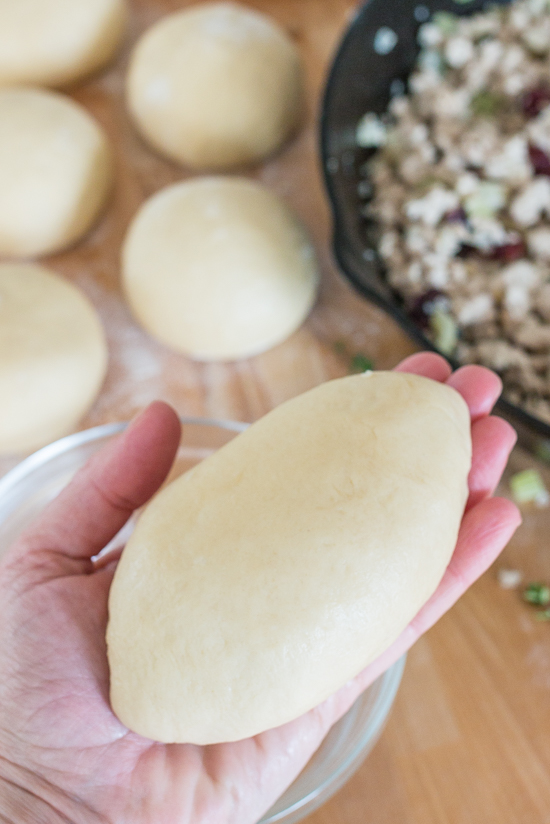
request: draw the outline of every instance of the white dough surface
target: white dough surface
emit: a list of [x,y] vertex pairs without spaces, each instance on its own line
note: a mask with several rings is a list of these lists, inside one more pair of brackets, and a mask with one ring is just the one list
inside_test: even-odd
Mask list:
[[232,360],[247,357],[268,349],[286,338],[299,327],[309,312],[316,297],[318,274],[315,253],[307,233],[298,219],[280,198],[266,187],[248,179],[236,177],[205,177],[174,184],[158,192],[143,205],[131,225],[123,247],[123,280],[125,293],[136,318],[153,336],[174,349],[201,360]]
[[94,308],[87,298],[77,287],[43,266],[24,263],[1,263],[0,271],[0,453],[8,454],[33,450],[71,432],[92,404],[104,379],[107,363],[107,347],[102,326]]
[[122,37],[127,15],[126,0],[0,0],[0,85],[21,84],[58,87],[74,82],[103,66],[112,56]]
[[147,141],[162,154],[177,162],[196,169],[220,170],[261,160],[278,148],[295,128],[300,118],[304,100],[302,69],[299,53],[288,35],[270,18],[252,9],[233,2],[208,2],[198,4],[164,17],[150,28],[137,43],[132,56],[127,81],[127,94],[129,109],[139,130]]
[[69,98],[56,92],[30,88],[0,88],[0,257],[23,257],[44,255],[67,247],[84,235],[96,218],[104,204],[111,185],[112,172],[110,151],[102,129],[84,108]]
[[379,371],[330,381],[276,408],[227,445],[161,491],[145,509],[123,553],[110,591],[108,637],[112,708],[123,723],[136,732],[159,741],[204,744],[241,739],[290,721],[323,701],[391,645],[435,590],[453,553],[467,495],[467,480],[471,459],[470,419],[466,403],[454,389],[420,376]]

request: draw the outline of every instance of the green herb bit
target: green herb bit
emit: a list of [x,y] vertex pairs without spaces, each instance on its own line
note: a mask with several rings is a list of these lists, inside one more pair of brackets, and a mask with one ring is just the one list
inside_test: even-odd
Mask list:
[[413,190],[415,194],[419,195],[423,195],[428,193],[433,187],[437,185],[441,186],[442,182],[442,179],[433,175],[426,175],[413,185]]
[[458,328],[454,318],[448,313],[437,309],[429,316],[429,323],[433,336],[434,343],[438,350],[446,355],[450,355],[455,349],[458,339]]
[[433,23],[439,28],[444,36],[451,35],[456,31],[458,24],[458,16],[448,12],[440,11],[434,13],[432,19]]
[[473,96],[470,102],[470,109],[473,114],[486,117],[494,117],[501,113],[507,107],[508,101],[504,95],[482,90]]
[[510,487],[514,501],[518,504],[533,503],[537,506],[542,507],[547,506],[550,500],[549,494],[539,472],[535,469],[527,469],[513,475],[510,479]]
[[550,610],[545,610],[539,611],[535,614],[536,620],[541,621],[550,621]]
[[523,597],[526,602],[539,606],[547,606],[550,602],[550,587],[543,583],[533,582],[528,584],[523,593]]
[[535,453],[537,457],[541,460],[546,463],[550,463],[550,440],[541,440],[537,445],[535,449]]
[[343,340],[338,340],[333,343],[333,349],[335,353],[339,355],[342,355],[346,354],[347,348],[346,344]]
[[357,353],[351,358],[350,363],[350,373],[360,373],[373,370],[374,366],[372,361],[362,353]]

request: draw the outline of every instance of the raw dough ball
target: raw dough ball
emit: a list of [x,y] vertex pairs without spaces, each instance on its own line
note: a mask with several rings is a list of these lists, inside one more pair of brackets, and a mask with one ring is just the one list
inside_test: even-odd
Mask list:
[[159,152],[176,161],[197,169],[222,169],[260,160],[277,149],[297,125],[303,100],[302,70],[299,55],[289,37],[272,20],[257,12],[229,2],[201,4],[165,17],[145,33],[135,48],[130,67],[127,84],[129,107],[142,134]]
[[104,65],[113,54],[121,39],[126,18],[126,6],[124,0],[0,0],[0,85],[15,84],[30,84],[52,86],[64,85],[79,79]]
[[437,587],[453,551],[466,499],[471,456],[470,423],[467,405],[455,390],[420,376],[379,372],[331,381],[278,407],[224,447],[163,490],[145,510],[122,555],[110,593],[108,639],[112,707],[122,722],[134,731],[157,741],[205,744],[240,739],[287,722],[323,701],[391,645]]
[[0,453],[8,453],[32,450],[69,433],[92,404],[104,379],[107,362],[107,349],[103,330],[94,308],[80,290],[48,269],[35,264],[0,263],[0,424]]
[[150,333],[166,344],[195,358],[227,360],[247,357],[267,349],[285,339],[302,323],[314,302],[318,278],[314,251],[304,229],[287,207],[275,194],[259,184],[243,178],[201,178],[167,187],[146,202],[132,224],[123,249],[123,271],[126,294],[136,317]]
[[85,109],[67,97],[49,91],[21,88],[0,89],[0,255],[18,257],[42,255],[62,249],[80,238],[89,228],[103,206],[111,184],[111,165],[109,148],[102,130]]

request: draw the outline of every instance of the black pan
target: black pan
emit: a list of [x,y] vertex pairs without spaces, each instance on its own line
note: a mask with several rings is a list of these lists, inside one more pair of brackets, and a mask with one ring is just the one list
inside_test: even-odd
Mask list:
[[[365,201],[359,196],[358,183],[365,178],[359,171],[373,151],[358,148],[355,141],[356,127],[362,115],[369,111],[380,113],[385,111],[393,92],[405,83],[414,64],[419,50],[416,40],[417,30],[435,11],[448,11],[458,15],[468,15],[493,6],[495,1],[476,0],[466,3],[453,0],[427,0],[421,3],[410,0],[371,0],[358,10],[338,50],[328,78],[321,117],[321,152],[323,171],[333,213],[334,229],[333,245],[336,258],[342,272],[358,291],[385,311],[423,348],[435,350],[434,345],[405,312],[402,300],[390,287],[386,281],[383,267],[375,252],[375,225],[363,218],[360,210]],[[499,400],[498,411],[512,422],[527,445],[536,448],[542,439],[550,441],[550,426],[506,400]],[[377,53],[374,48],[375,36],[382,27],[389,27],[397,36],[397,44],[388,54]]]

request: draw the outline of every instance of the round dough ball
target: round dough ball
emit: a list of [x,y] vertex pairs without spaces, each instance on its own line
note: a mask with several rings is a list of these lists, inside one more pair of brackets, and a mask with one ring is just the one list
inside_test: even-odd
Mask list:
[[131,62],[127,85],[130,110],[141,133],[159,152],[178,162],[196,169],[223,169],[260,160],[278,148],[297,125],[303,101],[303,80],[299,54],[286,33],[270,19],[257,12],[229,2],[201,4],[165,17],[145,33],[136,46]]
[[123,274],[125,291],[135,316],[150,333],[172,348],[202,360],[232,360],[254,355],[282,341],[298,328],[309,312],[315,299],[318,276],[314,250],[304,229],[285,204],[271,191],[249,179],[212,177],[192,180],[167,187],[144,204],[131,226],[123,248]]
[[109,595],[108,650],[112,707],[122,722],[133,731],[157,741],[207,744],[241,739],[288,722],[325,700],[391,645],[437,588],[452,555],[467,496],[471,454],[470,420],[467,405],[455,389],[423,377],[401,373],[377,372],[331,381],[277,407],[242,434],[161,491],[146,508],[122,554]]
[[107,349],[103,329],[92,305],[79,289],[49,270],[36,264],[0,263],[0,424],[0,454],[33,450],[70,432],[92,404],[104,379],[107,363]]
[[0,0],[0,85],[15,84],[30,84],[52,86],[60,86],[73,82],[103,66],[112,56],[122,37],[126,16],[126,5],[124,0]]
[[0,255],[15,257],[43,255],[69,246],[88,230],[104,204],[111,184],[112,174],[110,151],[103,131],[84,108],[65,96],[49,91],[21,88],[0,89]]

